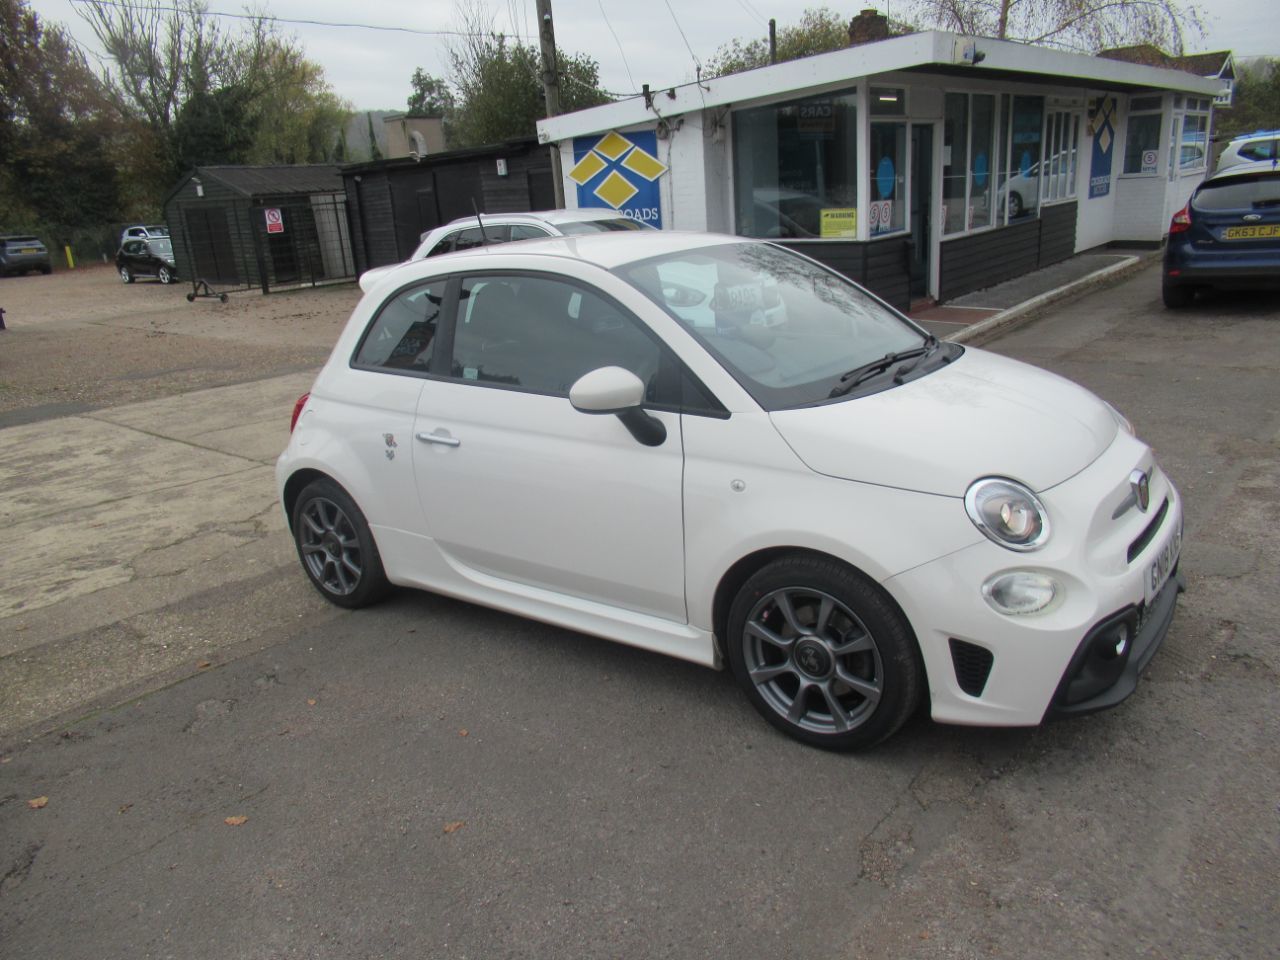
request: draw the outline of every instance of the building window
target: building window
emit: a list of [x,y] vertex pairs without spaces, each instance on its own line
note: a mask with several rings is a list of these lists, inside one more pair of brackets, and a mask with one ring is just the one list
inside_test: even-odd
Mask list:
[[1080,119],[1077,113],[1056,111],[1048,113],[1045,128],[1045,159],[1042,165],[1041,194],[1045,203],[1075,198],[1076,190]]
[[[1203,169],[1206,165],[1208,145],[1208,130],[1209,118],[1207,113],[1187,113],[1183,120],[1179,160],[1180,172],[1192,172]],[[1190,101],[1197,104],[1199,101]]]
[[857,181],[856,158],[856,94],[850,93],[809,98],[735,112],[733,120],[734,178],[736,229],[740,235],[769,238],[852,237],[856,234]]
[[956,233],[988,227],[995,223],[997,187],[995,182],[996,130],[996,97],[985,93],[947,93],[942,116],[942,233]]
[[994,221],[996,191],[992,176],[994,165],[995,97],[991,95],[972,95],[970,107],[971,119],[969,151],[968,200],[968,229],[975,229],[991,226]]
[[1010,98],[1008,119],[1003,123],[1008,129],[1008,159],[1002,155],[1002,180],[1002,193],[1000,201],[1010,223],[1038,215],[1040,200],[1040,180],[1044,119],[1044,98],[1015,96]]
[[1130,103],[1130,113],[1127,123],[1123,174],[1156,174],[1160,145],[1160,135],[1163,115],[1161,97],[1141,97],[1132,99]]
[[905,229],[906,203],[906,123],[871,123],[869,160],[871,172],[870,203],[868,207],[869,234],[873,237]]
[[962,232],[965,228],[968,157],[968,117],[969,95],[960,93],[945,94],[943,144],[943,232],[947,234]]

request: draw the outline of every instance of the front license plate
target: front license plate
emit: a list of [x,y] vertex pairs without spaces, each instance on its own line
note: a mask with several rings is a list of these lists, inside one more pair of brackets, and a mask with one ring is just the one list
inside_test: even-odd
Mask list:
[[37,254],[39,251],[35,248],[21,248],[18,252],[24,255]]
[[1148,566],[1145,587],[1145,602],[1149,606],[1165,585],[1176,566],[1180,553],[1182,529],[1180,524],[1157,550]]
[[1257,225],[1252,226],[1228,227],[1223,232],[1223,240],[1272,238],[1280,237],[1280,225]]

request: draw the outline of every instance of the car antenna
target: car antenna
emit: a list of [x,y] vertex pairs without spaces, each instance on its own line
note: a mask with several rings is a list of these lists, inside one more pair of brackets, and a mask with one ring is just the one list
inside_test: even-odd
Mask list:
[[473,196],[471,201],[478,223],[482,236],[483,245],[489,245],[482,218]]

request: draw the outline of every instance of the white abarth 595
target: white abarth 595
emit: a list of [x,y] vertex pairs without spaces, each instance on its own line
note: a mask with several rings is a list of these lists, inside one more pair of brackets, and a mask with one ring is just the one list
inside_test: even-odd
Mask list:
[[843,276],[774,244],[720,236],[639,231],[511,243],[409,263],[383,276],[358,305],[309,394],[298,401],[290,444],[277,463],[279,490],[304,570],[323,596],[344,607],[364,607],[396,585],[426,589],[732,672],[754,706],[776,727],[804,742],[830,748],[869,747],[894,733],[923,701],[938,722],[1021,726],[1114,705],[1127,696],[1169,629],[1181,583],[1177,569],[1183,522],[1180,496],[1121,414],[1080,386],[1022,363],[936,339]]

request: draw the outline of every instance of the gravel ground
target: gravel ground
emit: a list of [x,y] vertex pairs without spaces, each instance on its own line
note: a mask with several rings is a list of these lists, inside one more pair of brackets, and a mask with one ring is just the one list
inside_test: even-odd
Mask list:
[[262,296],[259,292],[232,293],[226,304],[211,300],[186,301],[187,284],[164,286],[149,279],[122,285],[111,266],[97,265],[88,268],[0,280],[0,304],[7,329],[0,332],[0,428],[132,402],[318,368],[360,295],[357,286],[348,284]]

